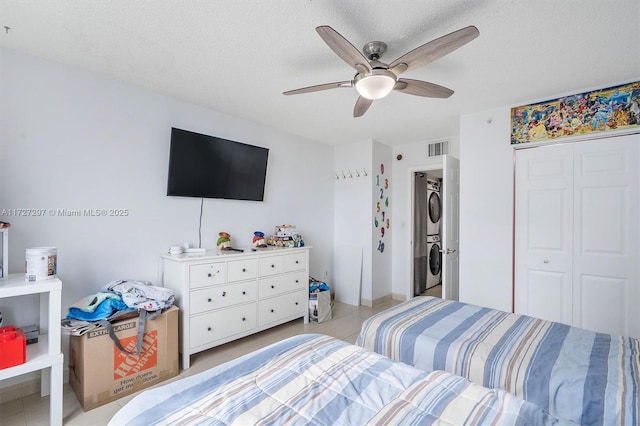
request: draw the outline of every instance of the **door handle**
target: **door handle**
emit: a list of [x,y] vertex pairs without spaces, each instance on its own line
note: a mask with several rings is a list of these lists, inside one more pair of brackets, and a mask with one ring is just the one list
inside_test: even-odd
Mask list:
[[458,250],[454,249],[450,249],[448,248],[445,250],[439,250],[440,253],[447,254],[451,254],[456,252]]

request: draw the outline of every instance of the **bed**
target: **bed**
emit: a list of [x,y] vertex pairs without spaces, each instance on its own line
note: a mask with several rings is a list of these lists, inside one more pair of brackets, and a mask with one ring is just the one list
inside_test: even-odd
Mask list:
[[144,391],[129,402],[112,418],[109,425],[196,424],[227,425],[231,424],[344,425],[389,424],[502,424],[545,425],[564,423],[538,407],[501,390],[491,390],[471,383],[466,379],[441,371],[425,372],[328,336],[313,334],[305,334],[289,338],[201,373],[175,381],[161,387]]
[[485,387],[503,389],[541,407],[556,416],[584,425],[600,424],[635,425],[639,422],[640,344],[638,339],[604,334],[530,317],[438,298],[422,296],[408,300],[371,317],[364,322],[355,344],[426,371],[443,370],[462,376]]

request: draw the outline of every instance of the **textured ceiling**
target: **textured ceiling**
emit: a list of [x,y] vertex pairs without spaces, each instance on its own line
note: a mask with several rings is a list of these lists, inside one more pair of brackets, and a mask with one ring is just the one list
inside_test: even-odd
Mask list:
[[[0,45],[94,71],[138,86],[332,145],[373,139],[391,146],[458,135],[459,115],[637,79],[640,75],[640,0],[486,0],[408,0],[362,1],[328,0],[143,1],[121,0],[0,0],[0,27],[11,27],[0,32]],[[476,25],[481,36],[442,59],[402,75],[403,77],[430,81],[456,90],[449,99],[429,99],[394,92],[386,98],[375,102],[362,118],[351,117],[357,95],[354,88],[344,88],[294,96],[282,96],[283,91],[324,83],[351,79],[355,71],[334,54],[314,30],[318,25],[330,25],[359,48],[371,40],[383,40],[389,47],[381,61],[388,63],[421,44],[468,25]]]

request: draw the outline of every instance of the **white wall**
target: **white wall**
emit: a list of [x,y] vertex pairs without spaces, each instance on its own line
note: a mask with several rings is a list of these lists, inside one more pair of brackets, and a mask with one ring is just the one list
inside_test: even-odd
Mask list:
[[513,215],[513,148],[510,144],[510,107],[505,107],[461,117],[460,138],[460,242],[459,250],[460,260],[460,301],[508,311],[512,310],[512,237]]
[[[394,202],[393,191],[394,184],[393,177],[393,171],[392,148],[384,144],[374,141],[372,157],[372,200],[369,212],[371,218],[377,217],[379,222],[376,228],[374,220],[369,219],[370,232],[372,236],[370,250],[372,259],[371,284],[371,303],[392,294],[392,260],[394,255],[393,246],[393,225],[394,219],[391,214]],[[378,250],[378,241],[384,243],[383,251]],[[380,212],[377,212],[377,203],[380,203]],[[382,173],[381,165],[384,165],[384,173]],[[383,236],[381,232],[382,227],[385,231]],[[387,197],[389,201],[388,207],[386,203]],[[389,219],[389,227],[385,224]],[[384,212],[384,221],[381,213]],[[379,180],[375,176],[379,174]]]
[[[333,169],[333,147],[282,133],[269,128],[124,84],[98,75],[0,48],[2,71],[0,82],[0,161],[0,209],[34,208],[43,209],[129,209],[127,217],[65,217],[46,215],[42,217],[0,217],[11,223],[10,272],[24,272],[24,249],[36,246],[57,246],[59,274],[63,282],[63,316],[72,303],[98,290],[109,281],[120,278],[158,280],[158,255],[170,246],[187,242],[197,246],[201,199],[166,196],[166,189],[170,131],[172,126],[270,148],[264,203],[257,202],[205,199],[202,223],[202,246],[214,248],[219,230],[230,232],[234,246],[250,246],[254,230],[261,230],[270,235],[275,225],[294,224],[311,247],[310,273],[319,276],[333,269],[334,188]],[[35,321],[37,311],[27,301],[10,307],[0,306],[0,311],[13,313],[7,319],[21,325]]]
[[[361,247],[362,255],[360,298],[350,302],[343,295],[351,295],[357,283],[345,281],[344,277],[350,277],[353,271],[344,270],[336,271],[336,281],[334,285],[336,300],[348,303],[371,305],[378,299],[391,295],[391,272],[393,252],[392,248],[391,231],[385,228],[385,249],[382,253],[377,250],[380,233],[379,227],[374,228],[374,219],[380,195],[380,189],[383,188],[385,198],[388,196],[391,202],[388,208],[384,206],[384,199],[381,207],[389,216],[393,205],[391,188],[384,189],[384,178],[392,179],[391,147],[375,141],[367,141],[335,147],[335,172],[339,178],[335,180],[335,257],[349,255],[344,245],[357,246]],[[385,164],[385,174],[380,173],[380,164]],[[347,178],[342,178],[343,173]],[[377,185],[379,181],[382,186]]]
[[[393,168],[393,194],[392,223],[393,233],[392,237],[393,255],[392,265],[393,277],[391,290],[395,298],[406,299],[412,297],[413,290],[412,266],[413,254],[412,241],[413,237],[412,228],[412,196],[411,190],[412,182],[411,178],[414,170],[441,169],[442,163],[441,157],[428,157],[428,144],[436,141],[421,141],[414,143],[395,147],[392,154]],[[458,158],[458,138],[450,137],[449,152],[451,156]],[[399,154],[403,156],[401,160],[396,159]]]
[[[357,290],[352,287],[360,285],[360,298],[371,300],[371,246],[370,219],[372,174],[371,170],[372,156],[372,140],[347,145],[335,146],[334,151],[334,169],[340,178],[334,179],[335,199],[335,209],[334,214],[335,228],[334,232],[336,256],[345,255],[343,245],[358,246],[362,248],[361,283],[355,283],[344,279],[358,273],[357,269],[359,265],[352,265],[350,270],[336,271],[336,281],[332,284],[336,294],[336,300],[358,305],[359,301],[357,297],[353,300],[350,295],[357,295]],[[361,176],[357,178],[356,169],[361,171]],[[367,177],[362,173],[363,169],[367,171]],[[346,299],[341,295],[347,295]]]

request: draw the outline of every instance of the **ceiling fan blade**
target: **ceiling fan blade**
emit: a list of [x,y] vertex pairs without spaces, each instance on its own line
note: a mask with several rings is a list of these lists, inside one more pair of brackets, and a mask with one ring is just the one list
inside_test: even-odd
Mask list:
[[403,78],[398,80],[398,81],[393,89],[402,93],[409,94],[417,96],[437,98],[449,98],[454,92],[454,91],[446,87],[424,81]]
[[371,66],[365,56],[346,39],[335,30],[329,26],[320,26],[315,29],[321,37],[330,48],[341,58],[348,64],[359,72],[362,72],[363,66],[366,71],[372,71]]
[[431,41],[420,46],[409,52],[397,59],[389,65],[389,69],[397,75],[435,61],[452,52],[479,36],[479,30],[474,26],[470,26],[453,32]]
[[352,87],[352,81],[343,81],[341,82],[336,82],[317,85],[307,87],[283,92],[284,95],[293,95],[313,92],[327,90],[336,88],[347,87]]
[[373,102],[373,100],[368,99],[361,96],[359,96],[357,100],[354,108],[354,112],[353,114],[354,118],[360,117],[365,114]]

